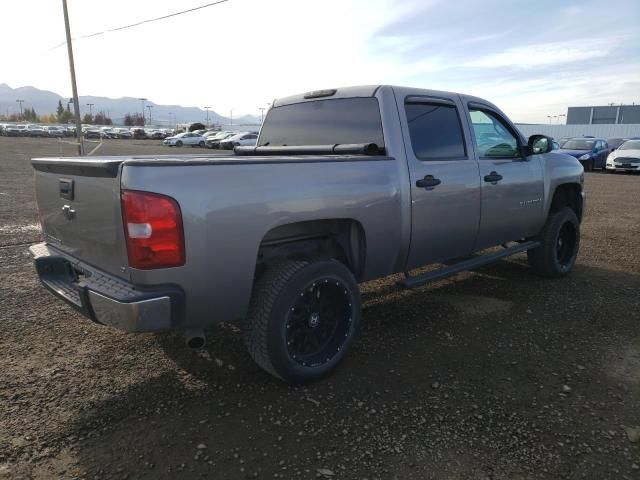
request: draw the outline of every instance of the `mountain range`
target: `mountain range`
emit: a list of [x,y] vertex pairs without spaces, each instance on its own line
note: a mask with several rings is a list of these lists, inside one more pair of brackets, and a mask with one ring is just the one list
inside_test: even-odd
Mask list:
[[[19,113],[20,107],[16,100],[24,100],[23,108],[33,108],[38,115],[55,113],[59,99],[65,108],[70,99],[53,92],[30,86],[12,88],[5,83],[0,83],[0,114],[8,116],[13,113]],[[126,114],[142,113],[142,101],[137,98],[130,97],[112,98],[96,96],[79,96],[81,114],[89,113],[90,109],[86,104],[93,104],[92,110],[94,114],[103,110],[116,124],[121,124]],[[160,105],[148,100],[143,103],[151,106],[151,124],[162,125],[168,125],[172,123],[205,122],[207,117],[206,111],[196,107],[186,107],[178,105]],[[230,118],[221,115],[209,109],[209,122],[219,124],[226,125],[230,124]],[[238,125],[245,124],[257,125],[260,121],[258,117],[246,115],[233,119],[233,123]],[[149,109],[145,108],[145,118],[149,117]]]

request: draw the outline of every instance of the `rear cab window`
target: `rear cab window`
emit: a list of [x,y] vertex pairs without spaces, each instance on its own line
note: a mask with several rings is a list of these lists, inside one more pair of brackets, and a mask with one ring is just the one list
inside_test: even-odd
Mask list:
[[258,146],[297,146],[374,143],[381,148],[385,147],[378,99],[371,97],[351,98],[317,100],[275,107],[271,108],[265,119],[259,138]]

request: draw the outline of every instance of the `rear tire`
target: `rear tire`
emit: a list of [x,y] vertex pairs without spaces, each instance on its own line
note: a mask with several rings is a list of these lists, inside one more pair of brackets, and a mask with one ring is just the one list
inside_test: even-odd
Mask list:
[[309,262],[285,260],[268,268],[255,285],[246,324],[245,342],[251,356],[261,368],[278,378],[293,384],[302,384],[317,380],[331,372],[343,358],[351,345],[359,328],[361,313],[360,293],[353,275],[343,264],[334,260]]
[[541,243],[539,247],[527,251],[528,261],[533,270],[540,275],[551,278],[561,277],[569,273],[575,264],[579,248],[580,238],[580,224],[574,211],[567,206],[558,211],[551,213],[538,237]]
[[593,171],[593,160],[587,160],[584,164],[584,171],[589,172]]

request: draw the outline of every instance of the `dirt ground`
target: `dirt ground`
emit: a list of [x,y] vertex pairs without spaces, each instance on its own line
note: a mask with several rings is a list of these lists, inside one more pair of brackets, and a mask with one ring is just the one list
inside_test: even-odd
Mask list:
[[[363,285],[364,325],[362,336],[338,371],[326,380],[307,387],[291,387],[275,381],[250,360],[238,331],[229,327],[212,330],[207,348],[199,352],[187,350],[179,335],[129,335],[88,322],[44,290],[36,279],[26,244],[40,240],[30,157],[74,153],[74,147],[53,140],[0,137],[0,478],[47,479],[222,479],[269,478],[525,480],[532,479],[640,479],[640,176],[587,173],[588,205],[582,231],[582,245],[577,266],[570,277],[549,282],[530,273],[523,255],[411,291],[397,291],[392,278]],[[108,141],[99,153],[112,154],[167,152],[157,141]]]

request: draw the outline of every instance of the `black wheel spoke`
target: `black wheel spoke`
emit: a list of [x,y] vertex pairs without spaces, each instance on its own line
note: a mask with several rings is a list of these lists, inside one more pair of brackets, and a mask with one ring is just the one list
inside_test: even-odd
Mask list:
[[316,349],[320,347],[320,343],[317,334],[312,334],[308,336],[309,340],[309,346],[313,348],[314,349]]
[[556,242],[556,253],[557,259],[561,266],[565,266],[571,263],[575,253],[575,247],[577,235],[573,225],[571,223],[567,222],[560,228]]

